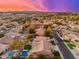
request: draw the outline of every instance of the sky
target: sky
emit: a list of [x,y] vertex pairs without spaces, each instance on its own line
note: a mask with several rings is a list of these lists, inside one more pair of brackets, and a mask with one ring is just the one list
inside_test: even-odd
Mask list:
[[0,0],[0,11],[37,11],[50,12],[79,12],[79,0]]

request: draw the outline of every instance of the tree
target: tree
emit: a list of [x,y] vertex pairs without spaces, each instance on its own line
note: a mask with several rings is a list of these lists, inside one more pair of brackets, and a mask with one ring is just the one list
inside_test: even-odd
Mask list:
[[70,41],[71,41],[70,37],[69,40]]
[[28,44],[29,45],[25,45],[24,49],[29,50],[33,47],[32,46]]
[[25,39],[25,44],[29,44],[29,39]]
[[4,37],[4,33],[0,33],[0,38]]
[[17,50],[21,50],[21,49],[23,45],[22,41],[18,40],[20,39],[15,39],[17,40],[12,41],[10,45],[11,49],[13,50],[13,49]]
[[52,33],[52,28],[50,27],[48,27],[47,30],[49,33]]
[[47,29],[48,27],[48,25],[44,25],[44,28]]
[[31,37],[31,34],[27,34],[26,38],[25,39],[25,44],[29,44],[29,41]]
[[35,33],[35,29],[31,28],[28,29],[28,33],[32,34],[30,33]]
[[45,36],[52,37],[53,37],[53,31],[51,27],[48,27],[46,31],[45,32]]
[[23,29],[25,29],[29,27],[30,23],[31,22],[27,22],[23,25]]
[[30,39],[31,38],[31,34],[27,34],[26,39]]

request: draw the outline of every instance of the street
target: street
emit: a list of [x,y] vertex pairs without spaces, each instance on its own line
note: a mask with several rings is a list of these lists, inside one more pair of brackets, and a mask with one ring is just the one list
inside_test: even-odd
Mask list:
[[54,37],[55,39],[58,43],[57,44],[64,58],[65,59],[75,59],[75,57],[73,55],[66,46],[62,40],[57,33],[56,33]]

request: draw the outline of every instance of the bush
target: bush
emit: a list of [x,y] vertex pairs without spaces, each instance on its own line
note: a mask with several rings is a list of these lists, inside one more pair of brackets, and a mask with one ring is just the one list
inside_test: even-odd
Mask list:
[[46,31],[45,32],[45,36],[48,37],[50,36],[50,33]]
[[66,42],[71,42],[68,40],[63,40]]
[[55,51],[53,52],[54,56],[60,56],[59,52],[57,51]]
[[54,59],[61,59],[61,57],[58,51],[54,51],[53,55],[54,53]]
[[29,50],[31,50],[32,46],[30,45],[25,45],[24,49]]
[[47,31],[45,31],[45,35],[46,37],[50,37],[51,40],[53,37],[53,33],[51,31],[51,33]]
[[31,38],[35,38],[36,36],[36,34],[34,33],[32,33]]
[[39,55],[37,59],[47,59],[47,57],[43,55]]
[[30,33],[29,35],[26,36],[26,39],[30,39],[31,37]]
[[4,33],[0,33],[0,38],[4,37]]
[[47,29],[48,27],[48,25],[44,25],[44,28]]
[[18,21],[19,24],[24,24],[26,21],[26,19],[21,19],[19,20]]
[[52,59],[61,59],[60,56],[54,56],[54,58]]
[[28,33],[35,33],[35,30],[31,28],[29,28],[28,31]]
[[52,42],[51,40],[52,45],[56,45],[53,40]]
[[14,57],[11,59],[20,59],[18,57]]
[[74,47],[76,47],[74,44],[70,43],[67,44],[70,49],[74,49]]

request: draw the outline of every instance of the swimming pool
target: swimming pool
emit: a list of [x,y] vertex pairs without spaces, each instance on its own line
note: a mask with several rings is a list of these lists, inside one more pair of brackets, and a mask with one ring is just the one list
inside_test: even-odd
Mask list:
[[20,54],[20,56],[26,57],[27,56],[28,56],[29,51],[25,50],[26,51],[22,51]]
[[8,52],[8,58],[10,58],[11,59],[14,55],[16,52]]

